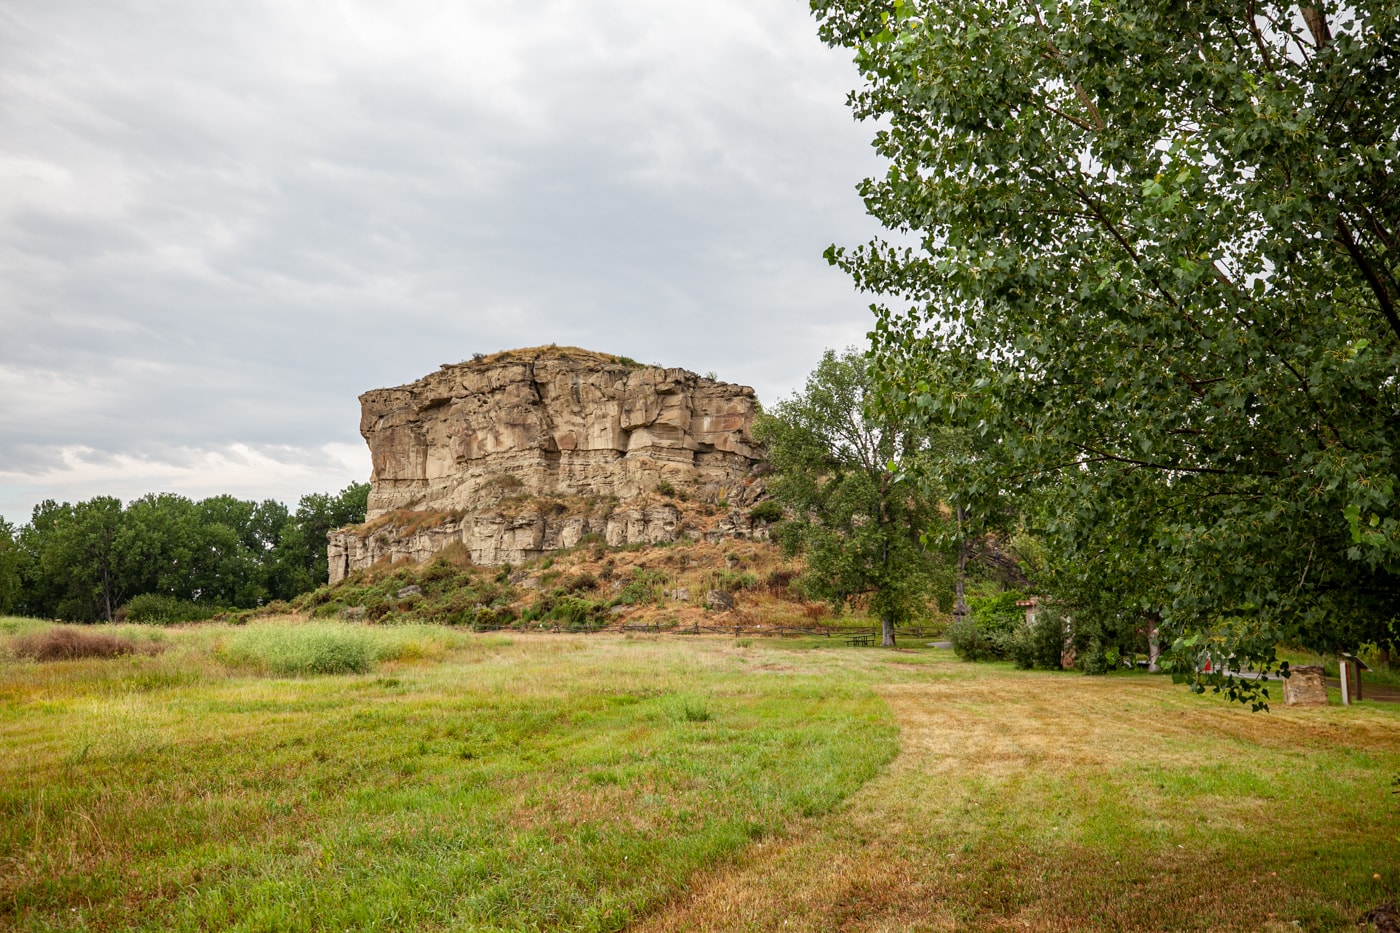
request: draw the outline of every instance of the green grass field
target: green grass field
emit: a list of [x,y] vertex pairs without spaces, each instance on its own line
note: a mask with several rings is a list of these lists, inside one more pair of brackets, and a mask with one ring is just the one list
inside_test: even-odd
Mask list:
[[434,626],[377,627],[283,621],[163,630],[94,627],[140,649],[118,657],[41,662],[14,656],[16,638],[44,634],[45,625],[0,620],[0,779],[0,928],[26,930],[550,930],[1341,929],[1400,889],[1400,802],[1389,782],[1400,770],[1400,708],[1376,704],[1251,714],[1142,674],[1083,677],[960,663],[948,653],[922,647],[894,652],[809,640],[469,634]]

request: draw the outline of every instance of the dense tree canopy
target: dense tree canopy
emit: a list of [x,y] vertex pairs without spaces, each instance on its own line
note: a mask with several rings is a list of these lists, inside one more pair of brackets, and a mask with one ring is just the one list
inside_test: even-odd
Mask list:
[[295,513],[273,500],[256,503],[224,495],[196,501],[174,494],[151,494],[124,505],[113,497],[98,497],[74,504],[46,501],[35,507],[30,522],[17,531],[0,521],[0,610],[83,621],[108,620],[133,597],[149,593],[203,606],[247,608],[294,596],[326,581],[326,531],[364,520],[368,484],[353,484],[339,493],[303,496]]
[[857,598],[867,599],[870,611],[882,621],[882,644],[893,646],[895,626],[924,611],[938,579],[950,584],[947,561],[925,547],[920,534],[938,521],[937,500],[919,485],[901,480],[900,471],[928,451],[927,439],[910,429],[907,422],[884,411],[871,393],[867,360],[852,349],[839,356],[828,350],[801,393],[774,406],[756,425],[755,434],[765,446],[774,472],[769,492],[794,515],[776,531],[785,545],[806,555],[805,584],[812,594],[839,605]]
[[20,567],[20,552],[15,537],[15,528],[0,517],[0,613],[10,612],[20,599],[21,588]]
[[862,185],[868,207],[898,238],[829,254],[865,288],[884,296],[874,339],[893,392],[922,418],[964,425],[998,442],[996,454],[946,463],[971,503],[1035,489],[1052,494],[1054,507],[1040,512],[1049,546],[1090,575],[1128,566],[1118,598],[1153,612],[1218,655],[1266,655],[1281,635],[1329,649],[1393,639],[1400,598],[1400,513],[1396,506],[1400,420],[1400,290],[1395,251],[1400,230],[1400,6],[1369,0],[1338,7],[1169,0],[938,0],[812,0],[825,39],[852,49],[867,84],[851,98],[857,115],[885,122],[875,141],[890,170]]

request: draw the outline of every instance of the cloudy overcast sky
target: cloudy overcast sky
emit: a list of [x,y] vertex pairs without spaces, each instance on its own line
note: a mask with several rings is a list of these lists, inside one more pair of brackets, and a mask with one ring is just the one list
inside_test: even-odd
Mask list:
[[20,0],[0,7],[0,516],[22,524],[36,501],[166,491],[294,500],[369,477],[369,456],[358,434],[358,393],[411,380],[475,353],[555,341],[720,375],[772,401],[796,389],[824,349],[864,342],[869,303],[820,257],[829,242],[859,243],[874,233],[853,186],[878,168],[867,144],[873,129],[853,122],[843,98],[859,79],[846,53],[822,46],[804,0],[537,0],[533,2],[174,2],[170,0]]

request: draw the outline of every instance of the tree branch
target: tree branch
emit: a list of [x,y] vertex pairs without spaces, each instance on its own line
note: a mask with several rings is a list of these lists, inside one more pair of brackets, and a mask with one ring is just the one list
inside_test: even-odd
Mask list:
[[1393,298],[1386,287],[1380,280],[1365,253],[1356,242],[1344,219],[1340,215],[1337,219],[1337,234],[1335,239],[1343,246],[1356,265],[1377,299],[1381,310],[1395,336],[1400,340],[1400,317],[1397,313]]
[[1320,6],[1305,5],[1300,7],[1300,12],[1313,37],[1315,47],[1320,50],[1331,44],[1332,38],[1325,14]]
[[[1095,458],[1082,462],[1118,462],[1143,468],[1166,472],[1232,476],[1241,475],[1240,471],[1234,471],[1217,468],[1201,467],[1189,467],[1178,465],[1160,464],[1112,454],[1085,445],[1075,444],[1074,446],[1086,453],[1093,454]],[[1277,476],[1277,471],[1261,470],[1243,474],[1254,475]]]
[[1276,71],[1271,53],[1256,23],[1256,5],[1255,0],[1247,0],[1246,9],[1246,18],[1249,30],[1263,58],[1265,66],[1270,72]]

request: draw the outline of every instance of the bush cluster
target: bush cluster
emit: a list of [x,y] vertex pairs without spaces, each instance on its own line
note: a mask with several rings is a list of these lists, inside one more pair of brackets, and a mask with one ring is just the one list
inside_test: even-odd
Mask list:
[[167,625],[208,620],[219,611],[213,607],[199,604],[170,595],[153,593],[145,593],[132,598],[119,612],[123,621],[142,624]]
[[622,589],[617,596],[616,603],[622,605],[638,605],[652,603],[660,603],[664,597],[664,587],[667,577],[664,571],[635,567],[632,578]]
[[1004,660],[1011,657],[1013,643],[1022,637],[1018,631],[1026,627],[1024,610],[1015,603],[1024,597],[1019,592],[1008,590],[993,596],[969,599],[970,613],[950,626],[947,634],[956,653],[966,661]]
[[1024,609],[1015,604],[1025,596],[1018,591],[1006,591],[991,597],[970,599],[970,614],[949,627],[947,634],[959,656],[968,661],[1010,660],[1019,668],[1060,669],[1065,633],[1063,615],[1054,603],[1044,603],[1038,608],[1036,625],[1026,625]]
[[[444,551],[422,568],[372,569],[358,572],[339,585],[323,587],[295,601],[295,608],[309,612],[313,618],[347,617],[390,624],[421,622],[472,627],[484,630],[494,630],[516,622],[516,615],[508,606],[516,595],[507,567],[498,573],[471,566],[461,555]],[[583,585],[588,581],[570,580],[572,584]],[[415,585],[419,591],[404,592]]]
[[567,632],[595,632],[605,624],[608,606],[558,589],[548,593],[541,593],[536,599],[534,604],[522,617],[522,621],[550,621],[560,623]]
[[770,524],[780,521],[784,518],[784,509],[776,500],[766,499],[753,507],[750,511],[749,516],[752,521]]
[[1013,632],[1008,645],[1008,655],[1016,666],[1025,669],[1037,668],[1051,670],[1061,670],[1065,636],[1065,628],[1062,613],[1054,603],[1042,602],[1037,610],[1035,626],[1028,626],[1023,624]]

